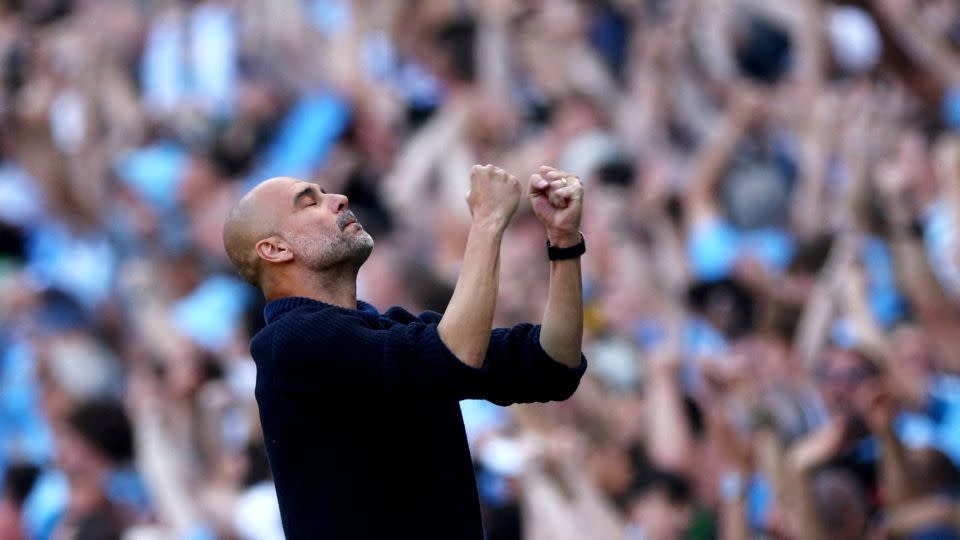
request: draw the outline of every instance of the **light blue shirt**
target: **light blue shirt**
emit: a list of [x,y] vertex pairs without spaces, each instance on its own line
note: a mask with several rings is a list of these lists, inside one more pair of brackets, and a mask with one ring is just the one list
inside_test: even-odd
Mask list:
[[693,279],[701,281],[716,281],[730,276],[735,269],[735,265],[744,257],[754,257],[770,271],[783,272],[792,258],[794,250],[794,242],[791,236],[785,231],[770,228],[746,231],[741,231],[722,218],[714,217],[698,221],[691,230],[687,239],[687,255]]
[[140,66],[140,76],[144,102],[149,110],[159,114],[169,114],[186,101],[196,105],[208,114],[215,116],[228,116],[232,112],[237,75],[237,40],[234,15],[229,7],[204,2],[190,12],[185,21],[172,14],[156,18],[149,31]]

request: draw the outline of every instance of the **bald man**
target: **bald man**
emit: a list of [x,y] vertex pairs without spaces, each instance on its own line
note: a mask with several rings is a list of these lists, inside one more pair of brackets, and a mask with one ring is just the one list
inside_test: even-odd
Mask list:
[[262,290],[268,302],[264,312],[267,324],[251,341],[251,352],[257,365],[256,394],[269,462],[275,482],[287,539],[345,538],[483,539],[478,494],[458,401],[483,398],[499,405],[567,399],[576,390],[587,363],[581,352],[583,308],[579,257],[585,250],[580,228],[583,187],[577,177],[545,166],[531,177],[528,193],[535,214],[545,227],[548,243],[545,255],[551,260],[549,294],[541,326],[526,324],[491,330],[499,277],[499,252],[503,234],[518,205],[522,189],[515,177],[489,165],[473,167],[467,201],[472,218],[461,274],[445,313],[412,314],[396,306],[383,313],[356,298],[356,277],[375,244],[341,195],[329,194],[315,184],[291,178],[269,179],[241,198],[224,225],[224,248],[242,276]]

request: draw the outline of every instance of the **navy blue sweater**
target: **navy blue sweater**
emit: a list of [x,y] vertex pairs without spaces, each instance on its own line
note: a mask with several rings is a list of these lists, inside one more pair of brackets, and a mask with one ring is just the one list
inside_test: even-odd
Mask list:
[[362,301],[352,310],[293,296],[268,303],[265,310],[267,326],[252,339],[251,351],[257,366],[256,392],[269,462],[276,484],[284,529],[288,540],[311,539],[435,538],[480,540],[483,536],[476,485],[459,404],[461,399],[485,399],[500,405],[567,399],[575,391],[586,368],[586,358],[574,370],[552,360],[539,345],[539,327],[527,324],[493,331],[484,365],[478,369],[463,364],[442,344],[437,329],[441,314],[426,312],[417,317],[395,306],[383,314]]

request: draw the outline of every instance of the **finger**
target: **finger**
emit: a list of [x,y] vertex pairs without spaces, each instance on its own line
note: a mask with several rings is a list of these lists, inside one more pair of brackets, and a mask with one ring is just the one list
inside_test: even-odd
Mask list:
[[563,179],[569,181],[568,176],[558,171],[549,171],[543,176],[550,181],[554,181]]
[[570,187],[580,186],[579,181],[575,178],[564,177],[549,181],[549,189],[551,190],[562,189]]
[[487,176],[489,170],[488,167],[480,164],[474,164],[471,169],[471,180],[478,180]]
[[571,198],[571,193],[562,189],[548,191],[548,198],[553,206],[559,208],[565,208],[569,205]]
[[579,178],[576,176],[565,175],[558,173],[548,173],[545,178],[551,183],[551,187],[566,187],[574,185],[581,185]]
[[565,178],[574,178],[578,176],[568,172],[553,168],[545,167],[540,170],[542,175],[550,179]]
[[538,196],[543,194],[549,188],[550,182],[538,174],[531,175],[529,184],[530,186],[530,192],[531,196]]
[[574,201],[580,200],[582,197],[582,190],[576,186],[571,186],[549,191],[550,202],[556,206],[565,207]]
[[555,172],[563,174],[568,174],[554,167],[545,165],[541,165],[538,170],[541,174],[545,175],[552,172]]
[[551,192],[567,187],[570,184],[564,179],[560,179],[556,180],[553,180],[549,182],[548,190]]
[[565,199],[570,201],[582,199],[583,191],[582,186],[572,185],[558,190],[557,191],[558,194]]
[[562,195],[557,192],[549,192],[548,197],[550,204],[555,208],[562,209],[568,207],[571,202]]

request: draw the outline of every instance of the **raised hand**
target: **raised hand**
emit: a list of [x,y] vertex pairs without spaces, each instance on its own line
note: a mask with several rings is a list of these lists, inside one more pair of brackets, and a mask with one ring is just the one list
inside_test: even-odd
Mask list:
[[583,186],[578,176],[547,166],[540,166],[538,173],[531,176],[529,194],[533,210],[536,216],[546,229],[551,244],[558,247],[567,247],[578,244],[580,240],[579,230],[582,213]]
[[519,204],[520,186],[517,178],[498,167],[488,164],[486,165],[474,165],[471,171],[471,188],[467,196],[467,202],[475,225],[488,226],[497,230],[505,229],[516,210]]
[[854,396],[854,405],[858,413],[863,417],[871,431],[876,434],[891,434],[893,429],[893,421],[898,409],[895,398],[887,382],[883,377],[876,380],[861,384]]
[[847,416],[837,416],[830,419],[828,423],[818,430],[807,435],[797,442],[790,451],[789,459],[796,472],[808,472],[825,463],[837,455],[849,440],[850,420]]

